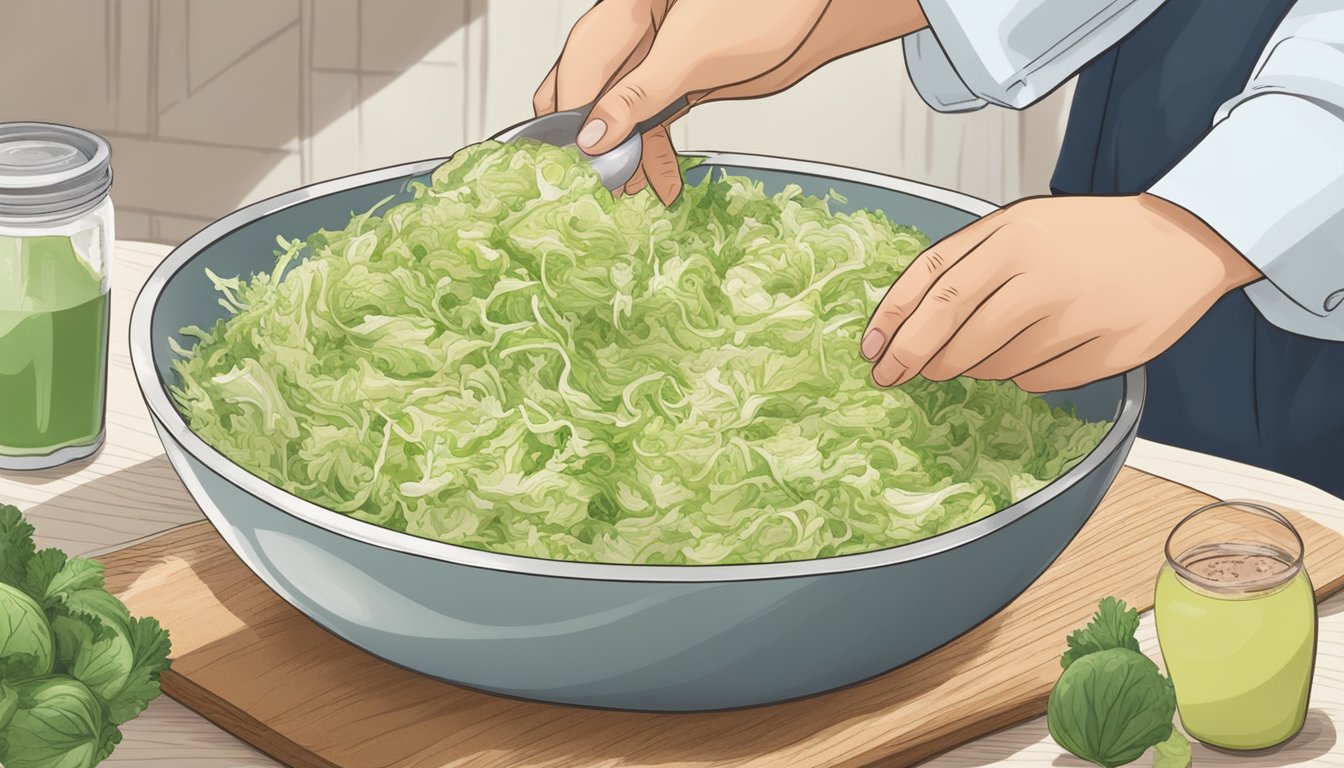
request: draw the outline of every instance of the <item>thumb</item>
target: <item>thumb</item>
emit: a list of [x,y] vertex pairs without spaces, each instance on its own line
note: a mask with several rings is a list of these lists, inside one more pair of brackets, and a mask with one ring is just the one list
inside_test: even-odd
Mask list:
[[640,122],[656,115],[679,97],[673,78],[662,76],[658,69],[649,66],[654,62],[647,60],[618,81],[598,99],[577,138],[578,147],[592,156],[612,150],[630,136]]

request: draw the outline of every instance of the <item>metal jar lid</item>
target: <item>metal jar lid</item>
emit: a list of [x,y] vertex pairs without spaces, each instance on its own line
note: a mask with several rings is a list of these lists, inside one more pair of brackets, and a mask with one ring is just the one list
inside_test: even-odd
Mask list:
[[0,217],[49,219],[74,215],[95,207],[108,195],[112,182],[109,144],[104,138],[85,130],[56,124],[26,122],[22,123],[0,123]]

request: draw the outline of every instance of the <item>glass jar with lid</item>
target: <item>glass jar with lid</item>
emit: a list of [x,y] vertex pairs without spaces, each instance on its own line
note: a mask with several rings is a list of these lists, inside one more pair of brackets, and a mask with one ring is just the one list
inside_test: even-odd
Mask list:
[[109,144],[102,137],[80,129],[45,123],[0,123],[0,469],[33,469],[51,467],[88,456],[101,446],[104,432],[108,346],[110,274],[114,237],[113,208],[109,195],[112,179]]

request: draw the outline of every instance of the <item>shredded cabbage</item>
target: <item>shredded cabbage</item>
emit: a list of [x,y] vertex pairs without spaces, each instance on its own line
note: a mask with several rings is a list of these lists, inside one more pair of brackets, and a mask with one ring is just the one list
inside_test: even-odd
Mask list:
[[254,474],[309,501],[377,525],[444,542],[514,555],[605,563],[710,564],[784,561],[858,553],[919,540],[980,519],[1038,490],[1090,452],[1110,425],[1083,421],[1005,382],[923,380],[885,391],[872,385],[857,347],[871,308],[929,239],[877,212],[837,213],[793,184],[770,196],[758,181],[722,174],[689,186],[669,209],[648,192],[614,198],[573,149],[489,142],[462,150],[415,190],[411,201],[355,216],[346,228],[280,244],[276,268],[248,279],[209,274],[229,315],[209,329],[183,329],[196,343],[173,362],[181,382],[171,392],[195,433]]

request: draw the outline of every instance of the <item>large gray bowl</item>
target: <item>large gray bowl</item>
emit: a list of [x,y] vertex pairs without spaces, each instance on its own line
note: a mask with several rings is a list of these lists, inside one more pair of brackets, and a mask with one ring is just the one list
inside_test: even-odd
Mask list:
[[[1071,402],[1083,418],[1116,422],[1093,453],[1048,487],[992,516],[924,541],[865,554],[787,563],[719,566],[635,566],[564,562],[503,555],[431,541],[367,524],[299,499],[240,468],[193,433],[166,393],[174,377],[168,340],[184,325],[210,326],[222,313],[203,269],[231,276],[271,269],[276,235],[301,239],[320,227],[337,228],[387,195],[407,196],[407,180],[426,176],[440,161],[426,161],[321,183],[252,205],[204,229],[175,250],[153,273],[134,306],[131,331],[132,363],[167,455],[199,506],[240,558],[279,595],[323,627],[369,652],[415,671],[487,691],[550,702],[639,710],[690,711],[761,705],[839,688],[896,668],[950,641],[999,611],[1043,573],[1087,521],[1122,465],[1136,432],[1144,391],[1142,370],[1046,398],[1053,403]],[[792,181],[818,196],[832,189],[848,197],[847,207],[877,209],[938,239],[994,208],[984,201],[896,178],[820,164],[742,155],[711,155],[693,176],[718,167],[757,178],[773,191]]]

